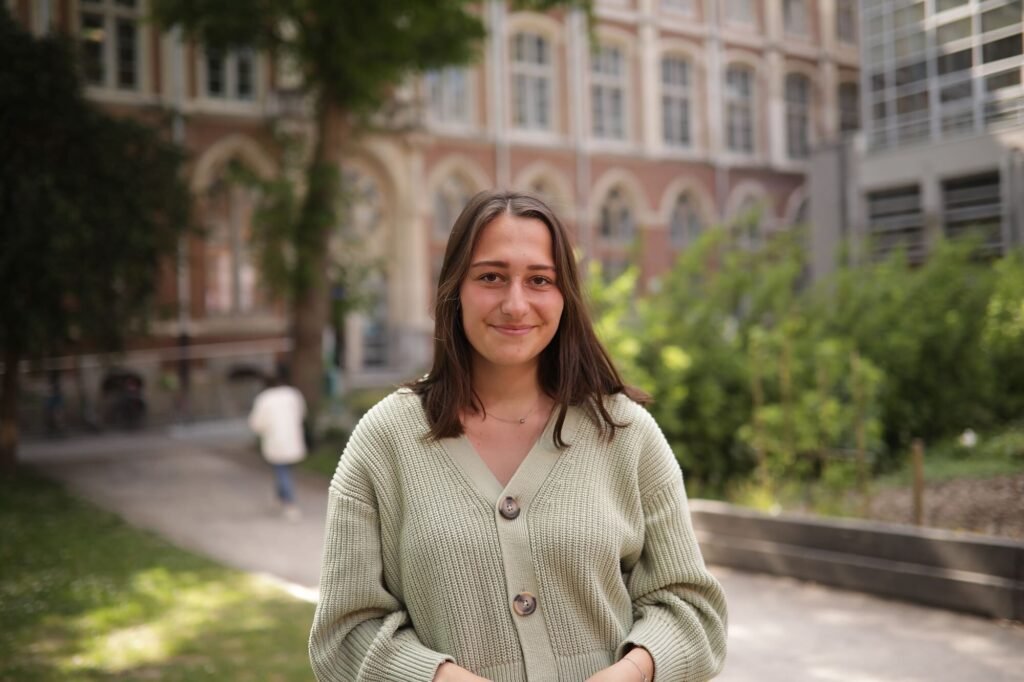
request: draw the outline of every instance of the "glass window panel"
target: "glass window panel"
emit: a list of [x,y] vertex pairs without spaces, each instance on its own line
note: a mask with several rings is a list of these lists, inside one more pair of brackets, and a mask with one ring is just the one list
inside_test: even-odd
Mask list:
[[1014,68],[1014,69],[993,75],[986,78],[985,83],[985,88],[987,92],[994,92],[1003,89],[1015,86],[1020,85],[1021,81],[1021,75],[1020,68]]
[[1022,17],[1022,4],[1021,0],[1016,0],[1001,7],[995,8],[982,14],[982,31],[985,32],[996,30],[1021,23]]
[[1018,56],[1022,54],[1022,37],[1019,33],[1008,37],[987,43],[983,47],[983,63],[989,63],[1012,57]]
[[904,8],[893,13],[894,26],[896,30],[906,29],[911,27],[920,25],[924,21],[925,13],[925,8],[923,2]]
[[923,81],[927,78],[927,73],[926,62],[918,62],[897,69],[895,73],[895,84],[897,87]]
[[254,98],[255,91],[253,55],[248,52],[238,53],[236,68],[236,83],[237,95],[239,99],[250,100]]
[[894,51],[897,59],[903,59],[917,54],[924,51],[926,43],[925,33],[921,32],[917,32],[898,39],[894,42]]
[[971,80],[966,80],[961,82],[941,88],[940,96],[940,100],[944,103],[957,101],[972,98],[973,84]]
[[970,37],[972,32],[971,23],[973,18],[967,17],[956,21],[939,26],[937,30],[937,40],[940,45]]
[[116,46],[117,81],[118,88],[133,89],[137,86],[138,54],[136,21],[128,19],[118,19],[116,23],[116,35],[117,39]]
[[973,65],[973,51],[969,48],[947,55],[940,55],[937,60],[937,63],[939,75],[944,75],[968,69]]
[[936,0],[936,11],[940,12],[962,6],[968,4],[969,0]]
[[105,66],[103,57],[105,37],[104,20],[101,15],[90,13],[81,13],[81,31],[80,35],[82,54],[82,65],[85,77],[87,82],[94,85],[103,85],[105,78]]

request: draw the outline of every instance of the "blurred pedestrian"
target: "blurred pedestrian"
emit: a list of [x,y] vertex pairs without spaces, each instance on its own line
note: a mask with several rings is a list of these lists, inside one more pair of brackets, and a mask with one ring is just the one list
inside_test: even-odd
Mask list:
[[648,397],[624,384],[590,323],[567,230],[545,203],[520,193],[483,192],[472,199],[452,227],[436,291],[434,363],[428,375],[383,399],[356,425],[330,486],[319,600],[310,638],[310,656],[318,680],[565,682],[673,682],[710,679],[722,668],[726,643],[726,606],[721,586],[707,571],[694,535],[679,465],[657,424],[641,405]]
[[268,379],[266,388],[257,395],[248,421],[250,428],[259,436],[261,453],[265,459],[273,468],[277,498],[281,504],[284,517],[291,521],[298,521],[302,516],[297,504],[291,469],[292,465],[304,459],[307,453],[304,436],[303,425],[306,414],[306,404],[300,391],[287,384],[287,375],[280,369],[277,375]]

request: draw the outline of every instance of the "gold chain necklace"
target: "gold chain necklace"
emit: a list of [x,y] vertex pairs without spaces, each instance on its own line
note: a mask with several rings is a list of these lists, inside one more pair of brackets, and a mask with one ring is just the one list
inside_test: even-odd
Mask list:
[[524,415],[520,418],[514,419],[508,419],[500,417],[484,410],[486,417],[492,417],[497,421],[509,424],[518,425],[525,424],[527,418],[535,412],[540,405],[541,401],[539,398],[534,406]]

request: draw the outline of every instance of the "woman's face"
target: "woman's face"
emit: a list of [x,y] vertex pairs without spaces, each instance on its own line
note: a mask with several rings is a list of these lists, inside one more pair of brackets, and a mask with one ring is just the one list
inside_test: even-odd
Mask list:
[[503,213],[483,228],[471,256],[470,267],[461,285],[460,294],[463,327],[474,352],[474,369],[511,368],[535,369],[540,354],[555,336],[564,305],[564,299],[558,287],[550,232],[545,224],[538,219],[518,217]]

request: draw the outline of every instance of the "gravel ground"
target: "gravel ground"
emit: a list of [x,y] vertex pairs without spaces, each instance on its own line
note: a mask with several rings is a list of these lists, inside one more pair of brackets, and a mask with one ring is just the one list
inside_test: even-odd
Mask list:
[[[928,526],[981,533],[1024,540],[1024,474],[981,479],[960,479],[926,485],[924,496],[924,523]],[[876,493],[871,504],[871,519],[902,523],[912,523],[912,495],[909,489],[889,489]]]

